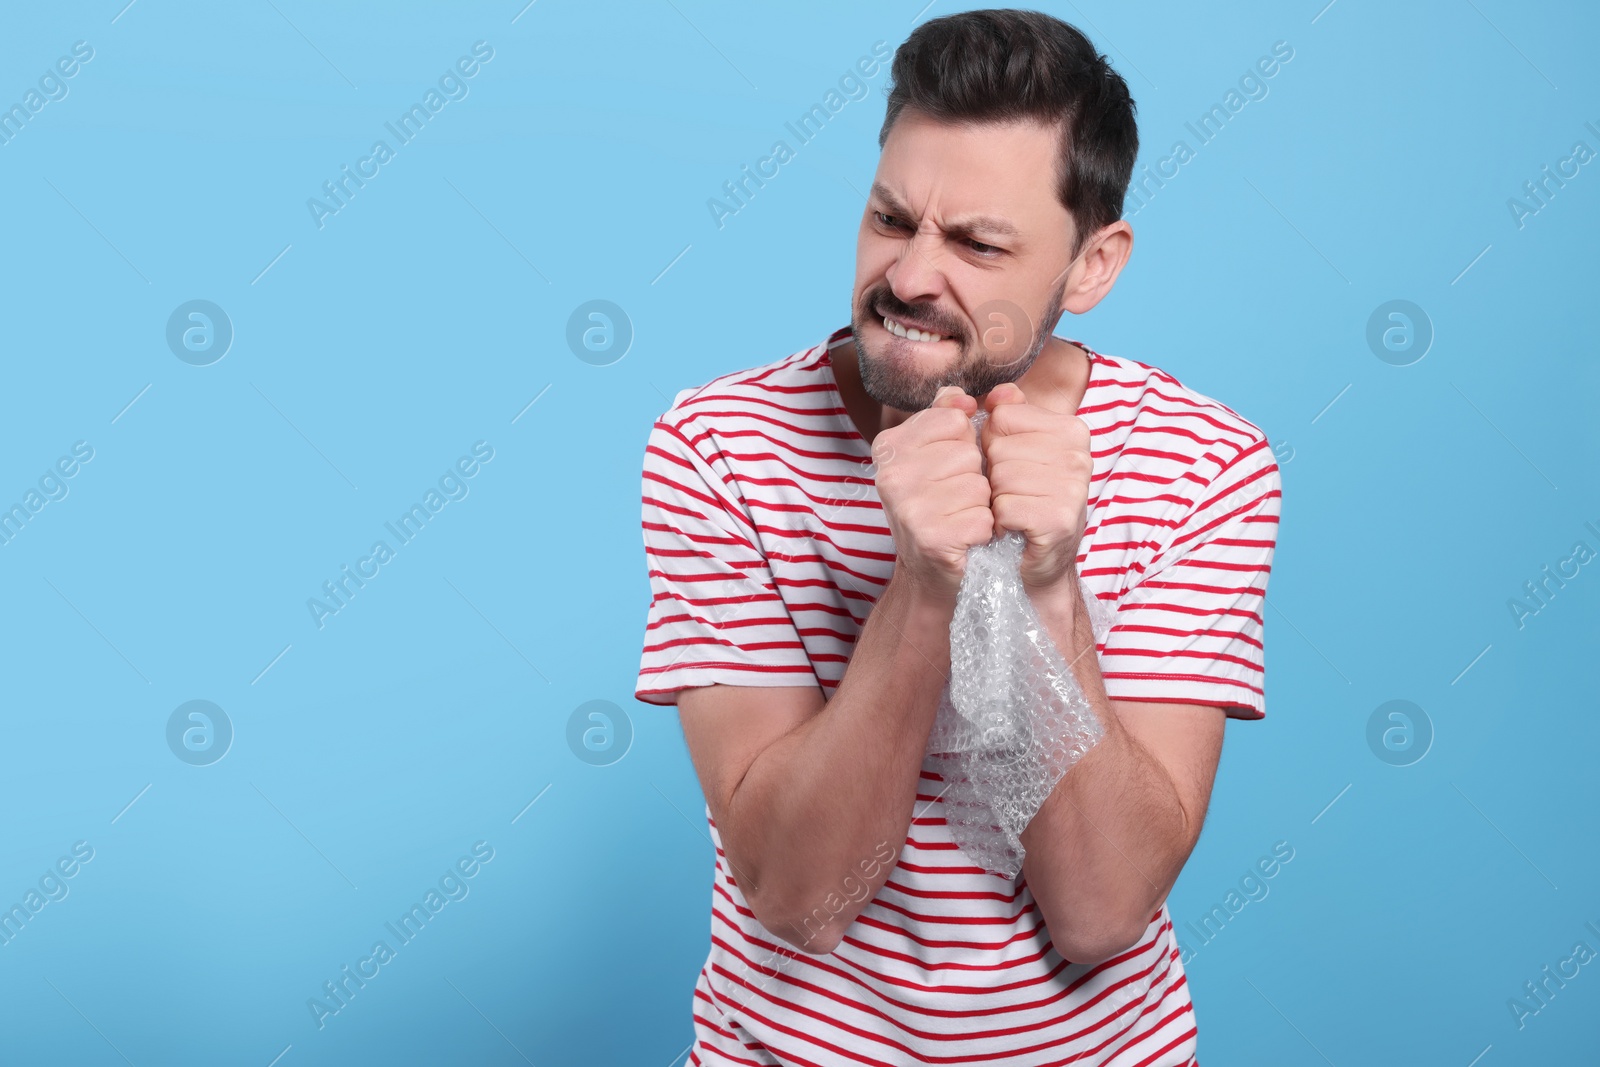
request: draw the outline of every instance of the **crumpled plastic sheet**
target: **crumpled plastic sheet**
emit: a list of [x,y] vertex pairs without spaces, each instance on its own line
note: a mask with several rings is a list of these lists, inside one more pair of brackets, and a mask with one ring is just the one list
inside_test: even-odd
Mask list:
[[[970,549],[950,628],[951,671],[926,748],[925,766],[944,778],[943,808],[950,834],[967,857],[987,871],[1014,879],[1021,869],[1026,851],[1019,838],[1063,775],[1103,737],[1104,728],[1061,652],[1056,648],[1022,584],[1019,570],[1026,538],[1020,532],[1008,531]],[[1080,589],[1098,645],[1112,626],[1112,613],[1080,582]],[[971,420],[980,430],[987,413],[980,410]]]

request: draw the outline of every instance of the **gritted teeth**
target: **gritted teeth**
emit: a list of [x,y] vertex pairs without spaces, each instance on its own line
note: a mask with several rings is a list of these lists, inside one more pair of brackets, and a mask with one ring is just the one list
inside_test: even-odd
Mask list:
[[945,340],[945,336],[914,328],[904,326],[892,318],[885,316],[883,322],[885,329],[897,336],[919,342],[927,343]]

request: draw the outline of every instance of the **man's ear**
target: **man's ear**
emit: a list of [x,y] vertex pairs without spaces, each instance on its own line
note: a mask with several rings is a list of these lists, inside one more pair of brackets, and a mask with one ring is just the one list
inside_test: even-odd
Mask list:
[[1069,286],[1062,303],[1062,309],[1077,314],[1083,314],[1095,307],[1109,292],[1131,255],[1133,240],[1132,226],[1125,220],[1117,220],[1101,230],[1093,237],[1075,269],[1075,276],[1069,276]]

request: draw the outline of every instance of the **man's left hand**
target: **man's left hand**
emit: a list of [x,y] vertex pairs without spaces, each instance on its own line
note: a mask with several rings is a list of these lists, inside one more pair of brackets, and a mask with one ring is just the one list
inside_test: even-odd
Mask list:
[[1026,588],[1040,590],[1053,588],[1065,575],[1075,577],[1075,562],[1093,469],[1089,428],[1082,419],[1029,403],[1020,385],[1004,383],[989,392],[983,402],[988,415],[980,432],[997,531],[1020,531],[1026,538],[1020,573]]

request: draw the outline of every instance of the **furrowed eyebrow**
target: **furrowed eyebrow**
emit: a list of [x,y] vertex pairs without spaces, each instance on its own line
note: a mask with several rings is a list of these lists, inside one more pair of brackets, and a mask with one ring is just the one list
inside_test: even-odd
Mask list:
[[965,234],[980,233],[999,236],[1014,237],[1019,235],[1017,228],[1007,221],[996,216],[972,215],[949,220],[948,232]]
[[898,216],[909,215],[909,211],[899,199],[881,183],[875,182],[872,187],[872,194],[888,209],[888,213]]
[[[969,215],[950,220],[945,228],[946,233],[967,235],[975,233],[981,233],[1012,237],[1018,236],[1020,232],[1012,223],[1000,217],[983,215]],[[872,193],[892,215],[910,217],[910,211],[893,193],[880,183],[873,183]]]

